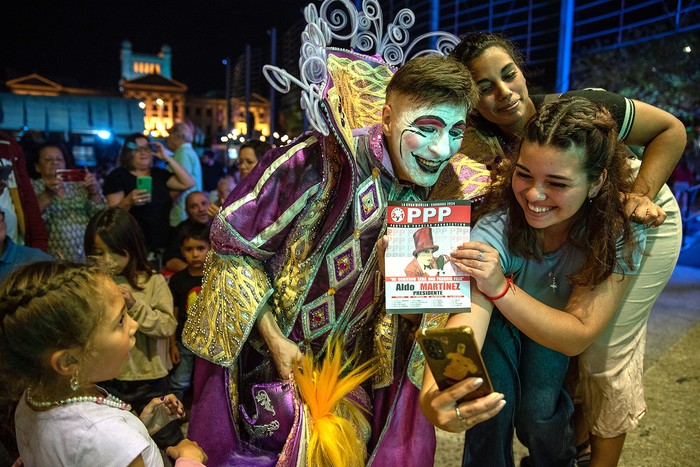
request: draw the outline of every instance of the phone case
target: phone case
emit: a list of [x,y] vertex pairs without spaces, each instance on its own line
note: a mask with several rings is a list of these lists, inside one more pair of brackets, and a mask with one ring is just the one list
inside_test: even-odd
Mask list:
[[470,400],[482,397],[494,391],[485,366],[470,327],[464,326],[459,328],[419,329],[416,333],[416,338],[440,390],[444,390],[456,383],[468,377],[480,377],[484,382],[478,389],[466,395],[462,400]]
[[152,178],[149,176],[139,176],[136,180],[136,189],[141,190],[146,190],[149,195],[152,194]]
[[86,175],[86,171],[81,169],[56,169],[56,178],[61,181],[68,182],[79,182],[85,180]]

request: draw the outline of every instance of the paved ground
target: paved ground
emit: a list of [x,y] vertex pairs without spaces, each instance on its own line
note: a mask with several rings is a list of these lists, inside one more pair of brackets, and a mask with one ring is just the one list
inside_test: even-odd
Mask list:
[[[700,466],[700,406],[696,400],[700,395],[700,268],[678,265],[666,288],[659,298],[650,316],[645,359],[645,386],[648,411],[637,429],[628,435],[619,467]],[[438,430],[438,446],[434,464],[440,467],[459,467],[461,463],[463,437]],[[516,460],[526,453],[523,447],[515,444]]]

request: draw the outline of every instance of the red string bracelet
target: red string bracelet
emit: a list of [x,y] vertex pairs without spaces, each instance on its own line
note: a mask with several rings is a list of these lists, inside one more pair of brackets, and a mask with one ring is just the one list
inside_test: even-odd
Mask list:
[[485,296],[488,300],[493,301],[497,300],[505,296],[509,290],[513,287],[513,283],[512,274],[508,275],[510,276],[506,276],[506,280],[507,282],[506,287],[501,294],[498,295],[493,297],[487,296]]

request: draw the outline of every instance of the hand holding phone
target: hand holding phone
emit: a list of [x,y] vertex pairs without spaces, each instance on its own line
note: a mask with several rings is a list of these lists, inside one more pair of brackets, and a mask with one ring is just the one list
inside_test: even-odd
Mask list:
[[84,181],[87,174],[87,171],[83,169],[56,169],[56,179],[63,182],[79,182]]
[[468,377],[480,377],[483,381],[481,386],[461,399],[460,402],[480,398],[494,392],[485,366],[474,337],[473,332],[468,326],[453,328],[421,328],[416,333],[416,338],[422,350],[439,389],[443,391],[460,381]]

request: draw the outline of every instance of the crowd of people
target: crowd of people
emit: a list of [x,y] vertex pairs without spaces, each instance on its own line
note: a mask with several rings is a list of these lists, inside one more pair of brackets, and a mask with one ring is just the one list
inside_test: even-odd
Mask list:
[[[237,181],[207,152],[200,161],[192,146],[192,129],[184,122],[174,124],[164,145],[138,133],[126,138],[117,166],[101,185],[89,171],[70,180],[59,176],[69,163],[61,144],[44,144],[31,159],[37,177],[28,185],[21,158],[0,158],[12,170],[0,186],[0,389],[13,406],[16,447],[24,465],[162,465],[168,456],[178,465],[431,465],[436,447],[435,428],[466,433],[463,466],[617,466],[626,436],[646,412],[642,380],[646,321],[678,258],[682,234],[679,207],[667,183],[685,148],[685,128],[673,115],[648,104],[599,89],[530,96],[517,49],[505,36],[470,32],[448,56],[419,56],[390,73],[375,124],[352,128],[352,113],[329,105],[330,132],[309,131],[282,148],[252,140],[239,149]],[[455,314],[389,315],[384,308],[383,283],[387,202],[434,200],[448,191],[453,198],[474,199],[471,238],[443,254],[453,267],[471,276],[471,310]],[[471,398],[484,381],[471,376],[441,391],[413,338],[417,327],[459,327],[472,327],[496,393]],[[22,237],[38,214],[46,236]],[[530,452],[519,461],[512,454],[515,435]],[[18,199],[19,186],[32,186],[33,202]],[[346,60],[364,61],[362,55],[333,51]],[[490,174],[477,189],[471,176],[476,173]],[[416,254],[435,251],[416,242]],[[627,146],[643,147],[640,156]],[[188,419],[187,439],[181,426]]]
[[[90,443],[99,443],[115,429],[127,436],[123,453],[105,446],[102,453],[91,447],[81,454],[65,450],[51,460],[42,453],[26,453],[22,447],[33,447],[44,438],[32,436],[38,425],[51,427],[55,417],[70,417],[91,405],[38,415],[59,404],[46,404],[61,388],[47,386],[60,380],[60,374],[43,374],[16,413],[28,415],[10,423],[3,416],[3,434],[14,425],[24,465],[48,465],[58,462],[67,465],[95,464],[100,459],[114,458],[104,464],[128,464],[140,455],[144,465],[157,465],[161,450],[175,459],[181,457],[200,462],[207,458],[195,443],[183,439],[182,421],[186,416],[183,405],[192,375],[195,355],[182,345],[180,337],[188,309],[199,290],[204,262],[209,244],[209,226],[219,210],[211,208],[210,197],[221,205],[235,185],[235,172],[219,164],[211,192],[197,191],[203,171],[191,170],[195,163],[209,167],[211,154],[198,158],[191,147],[191,129],[184,123],[174,125],[164,145],[138,133],[125,138],[117,166],[101,184],[88,168],[76,168],[65,145],[59,142],[42,143],[25,161],[22,157],[1,158],[3,167],[9,167],[0,187],[0,281],[9,284],[3,293],[3,333],[13,328],[10,321],[24,313],[39,313],[49,302],[59,318],[72,319],[70,313],[93,315],[88,321],[80,321],[74,330],[57,329],[56,334],[36,335],[36,350],[15,362],[3,353],[4,370],[27,364],[45,366],[40,357],[56,342],[79,350],[91,367],[98,364],[111,368],[96,377],[82,368],[69,375],[70,400],[102,398],[107,406],[121,410],[128,406],[147,427],[148,436],[125,414],[120,415],[129,430],[124,431],[108,412],[95,413],[89,424],[74,423],[70,429],[89,431],[97,420],[110,419],[99,432],[90,434]],[[121,348],[127,345],[127,360],[122,352],[108,358],[112,341],[98,342],[97,334],[105,326],[114,327],[112,291],[118,291],[122,303],[117,310],[119,329],[123,330]],[[45,233],[44,244],[23,235],[25,220],[33,207]],[[34,203],[18,203],[17,179],[27,174],[28,189],[20,198],[26,202],[27,193],[34,195]],[[172,210],[179,199],[187,218],[171,228]],[[2,466],[18,446],[9,442],[0,459]],[[241,164],[247,174],[257,161],[256,152]],[[269,149],[269,144],[251,140],[242,147]],[[61,283],[59,288],[31,288],[39,283]],[[179,151],[186,154],[188,169],[175,159]],[[93,356],[94,348],[105,343],[104,355]],[[139,177],[149,177],[151,186],[140,187]],[[63,310],[64,302],[79,305],[75,310]],[[30,295],[12,301],[24,293],[36,295],[36,308]],[[103,291],[105,279],[113,286]],[[14,385],[8,384],[8,397]],[[24,155],[17,147],[15,155]]]

